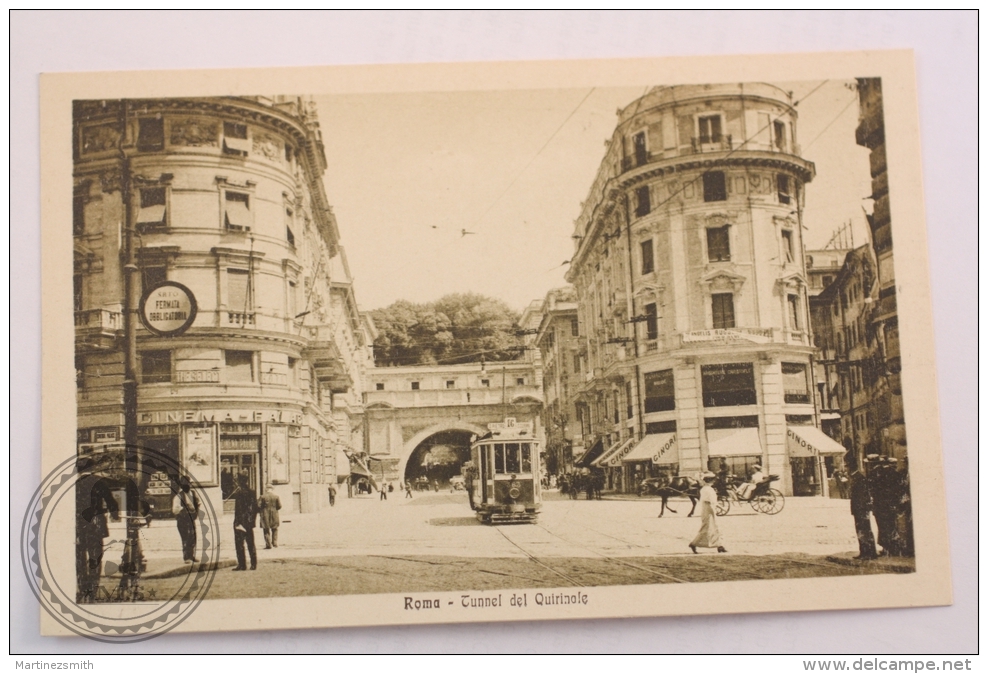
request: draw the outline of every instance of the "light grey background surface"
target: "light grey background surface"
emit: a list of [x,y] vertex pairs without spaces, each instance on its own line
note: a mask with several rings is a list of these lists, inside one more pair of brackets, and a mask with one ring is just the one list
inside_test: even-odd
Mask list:
[[[973,12],[647,12],[599,13],[257,12],[14,12],[10,16],[11,61],[10,256],[11,302],[10,653],[197,652],[441,652],[970,653],[977,652],[977,208],[977,14]],[[40,290],[38,76],[41,72],[283,66],[413,62],[527,60],[822,51],[905,48],[916,52],[940,404],[955,602],[952,607],[844,612],[352,629],[226,634],[172,635],[120,649],[78,638],[41,638],[38,634],[38,606],[25,581],[18,552],[21,517],[40,475]]]

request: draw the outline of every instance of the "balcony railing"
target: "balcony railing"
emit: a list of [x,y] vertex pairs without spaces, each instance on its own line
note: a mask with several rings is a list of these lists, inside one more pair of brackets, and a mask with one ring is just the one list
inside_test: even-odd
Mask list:
[[236,326],[252,326],[256,324],[256,318],[254,313],[232,312],[227,312],[228,324]]
[[74,315],[75,327],[85,329],[98,329],[108,331],[123,330],[122,314],[119,312],[111,311],[104,309],[91,309],[93,310],[76,311]]
[[720,152],[733,150],[733,143],[732,136],[730,134],[711,137],[695,137],[691,138],[691,151],[695,154],[711,152]]

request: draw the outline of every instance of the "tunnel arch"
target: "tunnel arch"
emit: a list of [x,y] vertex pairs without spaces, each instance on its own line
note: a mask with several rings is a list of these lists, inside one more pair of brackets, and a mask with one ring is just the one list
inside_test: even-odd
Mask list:
[[448,432],[460,432],[472,435],[482,435],[487,433],[487,429],[476,424],[454,420],[435,424],[417,433],[404,444],[402,453],[398,468],[398,474],[403,481],[408,471],[408,464],[416,450],[426,441],[433,436]]

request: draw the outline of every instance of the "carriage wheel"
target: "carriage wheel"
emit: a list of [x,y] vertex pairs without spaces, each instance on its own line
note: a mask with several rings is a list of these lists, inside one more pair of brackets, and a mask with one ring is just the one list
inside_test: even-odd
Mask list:
[[729,498],[721,495],[718,499],[716,506],[716,512],[717,516],[724,516],[730,511],[731,503]]
[[755,497],[750,503],[751,506],[756,512],[768,515],[774,506],[774,497],[770,492],[766,492]]
[[764,510],[765,514],[773,515],[782,511],[785,504],[785,499],[782,493],[778,490],[774,489],[770,489],[769,494],[772,498],[770,507]]

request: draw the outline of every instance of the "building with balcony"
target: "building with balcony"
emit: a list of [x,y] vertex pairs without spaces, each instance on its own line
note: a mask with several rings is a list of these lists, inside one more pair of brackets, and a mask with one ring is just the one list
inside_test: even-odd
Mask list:
[[799,156],[796,110],[788,92],[767,83],[656,87],[618,112],[618,123],[574,229],[575,252],[567,278],[576,288],[584,376],[575,396],[587,452],[577,463],[606,469],[611,487],[631,491],[649,475],[686,474],[725,467],[735,474],[747,476],[756,462],[779,477],[785,494],[820,494],[824,454],[844,451],[820,431],[810,384],[814,349],[809,330],[808,288],[801,222],[805,185],[814,177],[814,165]]
[[582,385],[582,359],[580,330],[575,290],[571,287],[551,289],[542,302],[536,342],[541,357],[545,406],[543,413],[543,423],[546,434],[546,447],[544,453],[550,473],[557,474],[572,471],[574,458],[585,454],[574,394]]
[[201,484],[212,501],[229,508],[236,475],[245,473],[256,490],[271,482],[290,512],[316,510],[328,504],[327,487],[350,468],[339,448],[362,444],[360,381],[370,363],[373,327],[357,309],[336,222],[321,181],[326,163],[314,101],[301,97],[282,96],[88,101],[76,101],[73,112],[74,154],[74,292],[78,386],[78,439],[81,451],[99,451],[101,444],[123,438],[125,235],[133,232],[140,288],[146,291],[165,281],[181,283],[194,294],[198,310],[191,328],[180,336],[162,337],[137,324],[139,443],[179,461]]
[[878,401],[877,432],[881,440],[874,448],[884,455],[905,459],[907,445],[901,389],[901,368],[890,201],[886,155],[882,86],[881,78],[859,78],[857,82],[859,97],[859,122],[856,131],[856,142],[870,150],[870,170],[872,181],[873,212],[868,219],[877,267],[877,295],[870,318],[883,371],[888,373],[877,380],[874,395]]

